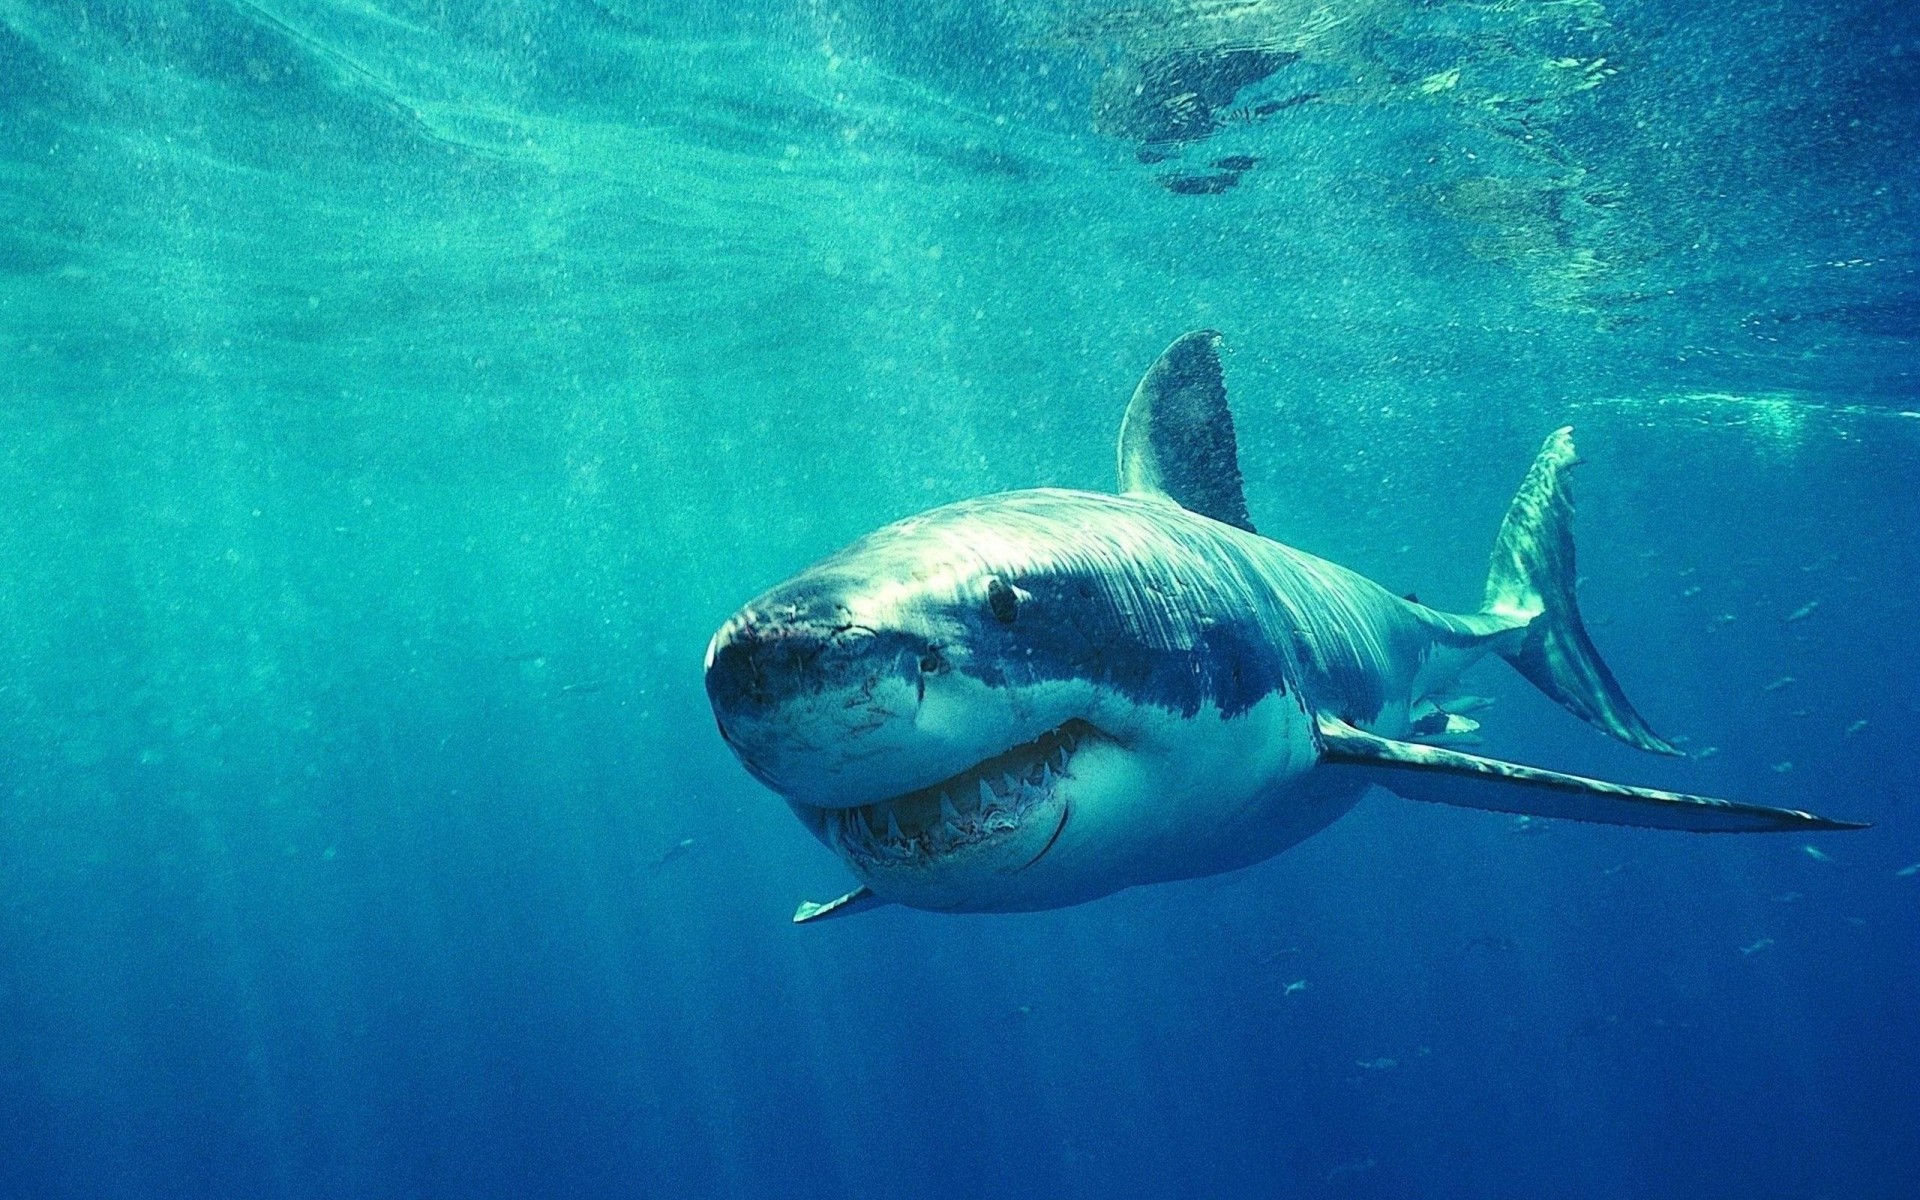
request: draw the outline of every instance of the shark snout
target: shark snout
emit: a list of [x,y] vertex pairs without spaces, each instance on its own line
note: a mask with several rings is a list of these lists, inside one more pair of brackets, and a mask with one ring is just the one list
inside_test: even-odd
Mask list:
[[717,717],[757,718],[797,697],[815,694],[831,686],[834,677],[844,674],[847,661],[861,639],[850,627],[779,618],[748,611],[734,616],[716,633],[709,650],[705,684]]
[[803,712],[823,708],[851,711],[866,707],[887,683],[916,679],[926,650],[915,638],[875,630],[843,618],[813,619],[799,613],[771,613],[747,608],[732,618],[715,634],[708,651],[705,682],[711,705],[724,733],[745,725],[801,719]]
[[741,611],[718,630],[708,649],[705,684],[719,731],[745,767],[770,788],[791,800],[828,808],[865,803],[917,784],[921,765],[907,749],[923,697],[928,650],[923,641],[905,633],[876,630],[847,620],[843,611],[829,620],[810,620],[804,612],[751,608]]
[[710,700],[717,717],[755,715],[767,709],[821,652],[820,640],[799,631],[756,621],[752,614],[743,613],[729,620],[714,636],[708,651],[705,680]]

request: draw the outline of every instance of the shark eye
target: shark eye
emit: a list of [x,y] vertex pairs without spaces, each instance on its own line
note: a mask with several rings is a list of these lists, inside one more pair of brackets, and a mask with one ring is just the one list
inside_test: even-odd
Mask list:
[[987,596],[988,606],[995,618],[1002,624],[1012,624],[1016,618],[1019,602],[1016,590],[998,577],[989,577],[987,584]]
[[924,674],[937,674],[945,668],[946,664],[937,649],[930,648],[920,656],[918,663],[920,671]]

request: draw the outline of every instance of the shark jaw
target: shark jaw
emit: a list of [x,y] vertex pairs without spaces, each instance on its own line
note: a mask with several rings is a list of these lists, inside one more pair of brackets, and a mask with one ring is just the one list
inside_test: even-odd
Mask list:
[[803,814],[862,881],[879,894],[922,908],[950,909],[975,907],[1042,859],[1058,844],[1072,817],[1071,793],[1078,759],[1086,750],[1112,740],[1089,722],[1076,718],[942,781],[904,794],[854,808],[819,809]]

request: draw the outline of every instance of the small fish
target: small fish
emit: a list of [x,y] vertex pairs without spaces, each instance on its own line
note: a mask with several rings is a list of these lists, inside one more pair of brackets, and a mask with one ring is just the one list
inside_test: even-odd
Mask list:
[[1694,757],[1698,759],[1705,759],[1713,757],[1720,753],[1720,748],[1715,745],[1708,745],[1703,747],[1695,753]]
[[1902,878],[1910,878],[1920,874],[1920,863],[1916,863],[1899,869],[1894,872],[1895,877]]
[[1283,991],[1283,996],[1290,996],[1305,991],[1308,986],[1308,981],[1304,979],[1300,979],[1286,984]]
[[1517,947],[1512,939],[1503,936],[1489,935],[1483,935],[1469,939],[1465,945],[1465,950],[1470,951],[1476,948],[1484,948],[1501,952],[1511,952]]
[[1861,718],[1850,723],[1844,730],[1844,735],[1850,737],[1856,735],[1868,727],[1869,722],[1866,718]]
[[688,837],[680,840],[661,854],[653,863],[653,869],[658,870],[682,857],[690,851],[695,844],[695,838]]
[[1751,943],[1738,948],[1742,956],[1750,956],[1774,945],[1774,940],[1769,937],[1762,937]]
[[1795,610],[1785,618],[1785,623],[1794,623],[1808,619],[1820,606],[1820,602],[1813,599]]
[[1356,1066],[1366,1071],[1378,1073],[1393,1070],[1399,1066],[1398,1060],[1388,1057],[1380,1057],[1367,1060],[1356,1060]]
[[1329,1169],[1324,1176],[1327,1183],[1332,1183],[1344,1176],[1362,1173],[1373,1169],[1378,1165],[1372,1157],[1341,1163]]
[[590,694],[601,690],[608,686],[608,681],[604,679],[596,679],[568,683],[560,686],[558,690],[559,694],[567,695]]
[[1827,854],[1812,844],[1804,844],[1801,848],[1806,855],[1815,861],[1832,865],[1835,861]]
[[1576,1040],[1583,1037],[1596,1037],[1620,1025],[1620,1017],[1616,1014],[1604,1016],[1595,1016],[1582,1021],[1571,1028],[1566,1039],[1566,1043],[1570,1048]]
[[1771,764],[1771,769],[1778,774],[1785,774],[1791,772],[1794,768],[1794,763],[1790,760],[1781,760]]
[[1193,175],[1173,174],[1159,177],[1158,182],[1167,190],[1176,194],[1189,195],[1207,195],[1225,192],[1240,183],[1241,174],[1236,171],[1206,175]]
[[1763,687],[1763,693],[1772,694],[1792,685],[1797,681],[1793,675],[1783,675]]
[[1697,596],[1701,593],[1702,589],[1699,585],[1694,585],[1684,588],[1681,594],[1683,598],[1691,598]]
[[1778,903],[1793,903],[1803,899],[1803,894],[1797,891],[1788,891],[1783,893],[1777,894],[1771,897],[1772,901]]
[[1631,863],[1623,862],[1603,869],[1602,874],[1608,877],[1614,876],[1626,871],[1629,867]]
[[1525,815],[1521,815],[1514,818],[1509,825],[1509,832],[1518,835],[1546,834],[1552,828],[1545,820]]

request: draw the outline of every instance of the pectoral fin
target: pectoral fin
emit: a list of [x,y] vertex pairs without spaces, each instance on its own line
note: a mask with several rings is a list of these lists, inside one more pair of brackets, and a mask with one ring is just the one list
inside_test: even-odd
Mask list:
[[1766,832],[1858,829],[1866,826],[1800,812],[1625,785],[1484,758],[1441,747],[1400,742],[1361,731],[1332,718],[1322,717],[1319,723],[1322,749],[1320,769],[1351,773],[1408,799],[1494,811],[1619,825],[1703,832]]
[[794,924],[811,923],[831,917],[847,916],[886,904],[886,901],[873,894],[869,888],[862,886],[834,900],[825,903],[801,902],[791,919]]

